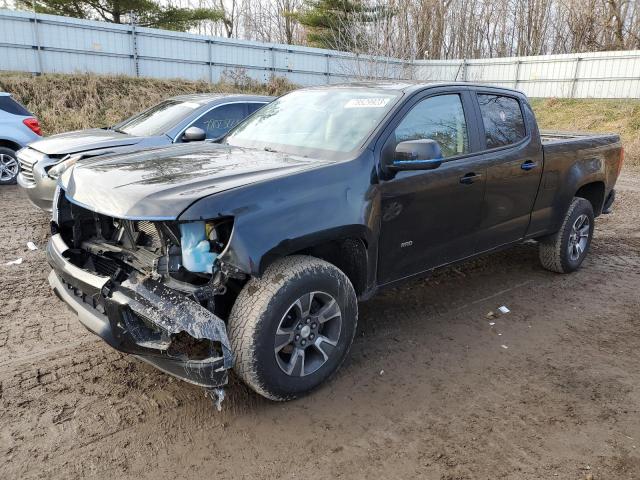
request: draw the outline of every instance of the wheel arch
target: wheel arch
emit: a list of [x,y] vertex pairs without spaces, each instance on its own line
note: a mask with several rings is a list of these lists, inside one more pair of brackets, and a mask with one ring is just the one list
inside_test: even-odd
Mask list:
[[591,203],[595,217],[601,214],[605,198],[605,185],[604,181],[594,181],[585,184],[579,187],[574,196],[586,199]]
[[308,236],[285,241],[265,254],[260,261],[259,275],[262,275],[267,268],[276,261],[281,258],[293,255],[306,255],[322,259],[340,269],[350,280],[358,297],[362,296],[369,290],[371,269],[370,263],[372,259],[369,251],[370,243],[370,236],[363,226],[354,225],[317,233]]
[[7,139],[0,138],[0,147],[5,147],[10,149],[16,152],[22,148],[20,144],[17,143]]

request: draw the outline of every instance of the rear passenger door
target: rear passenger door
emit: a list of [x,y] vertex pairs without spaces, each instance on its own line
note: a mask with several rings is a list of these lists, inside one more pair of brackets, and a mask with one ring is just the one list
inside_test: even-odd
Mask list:
[[481,223],[475,252],[483,252],[522,239],[526,233],[540,182],[543,165],[542,151],[538,131],[532,131],[530,126],[535,124],[531,119],[533,115],[527,103],[520,97],[499,92],[477,90],[476,95],[477,101],[476,106],[481,130],[480,134],[483,150],[482,157],[486,166],[487,175]]

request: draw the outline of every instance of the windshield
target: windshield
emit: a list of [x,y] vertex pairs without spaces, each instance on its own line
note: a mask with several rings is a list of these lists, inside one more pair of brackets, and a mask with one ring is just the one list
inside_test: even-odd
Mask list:
[[134,136],[153,136],[165,134],[194,111],[200,107],[199,103],[173,100],[167,100],[114,126],[113,129]]
[[236,146],[271,149],[291,153],[300,153],[312,151],[315,156],[323,157],[323,152],[329,155],[337,153],[347,153],[359,148],[370,133],[379,123],[395,102],[399,94],[387,90],[355,88],[301,90],[290,93],[265,106],[229,134],[226,139],[226,143]]

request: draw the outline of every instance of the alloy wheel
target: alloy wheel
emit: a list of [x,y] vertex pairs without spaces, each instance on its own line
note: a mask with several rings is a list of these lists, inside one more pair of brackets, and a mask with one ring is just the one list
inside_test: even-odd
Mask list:
[[282,371],[289,376],[301,377],[314,373],[328,361],[338,342],[342,328],[342,313],[336,300],[330,295],[324,292],[315,291],[301,296],[290,306],[282,318],[276,331],[274,345],[274,351],[277,363]]
[[577,261],[586,249],[588,243],[590,231],[590,222],[589,218],[586,214],[582,214],[574,221],[569,238],[568,247],[569,258],[573,261]]
[[17,176],[19,169],[18,163],[16,159],[9,155],[5,154],[0,154],[0,181],[7,181],[11,180]]

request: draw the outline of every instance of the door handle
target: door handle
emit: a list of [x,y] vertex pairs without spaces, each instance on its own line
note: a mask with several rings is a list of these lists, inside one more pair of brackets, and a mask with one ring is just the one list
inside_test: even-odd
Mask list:
[[477,180],[479,180],[482,176],[482,174],[476,174],[475,172],[471,172],[466,174],[459,179],[460,183],[463,184],[467,185],[472,184]]
[[527,171],[537,167],[537,163],[531,160],[526,160],[525,162],[521,164],[521,169]]

